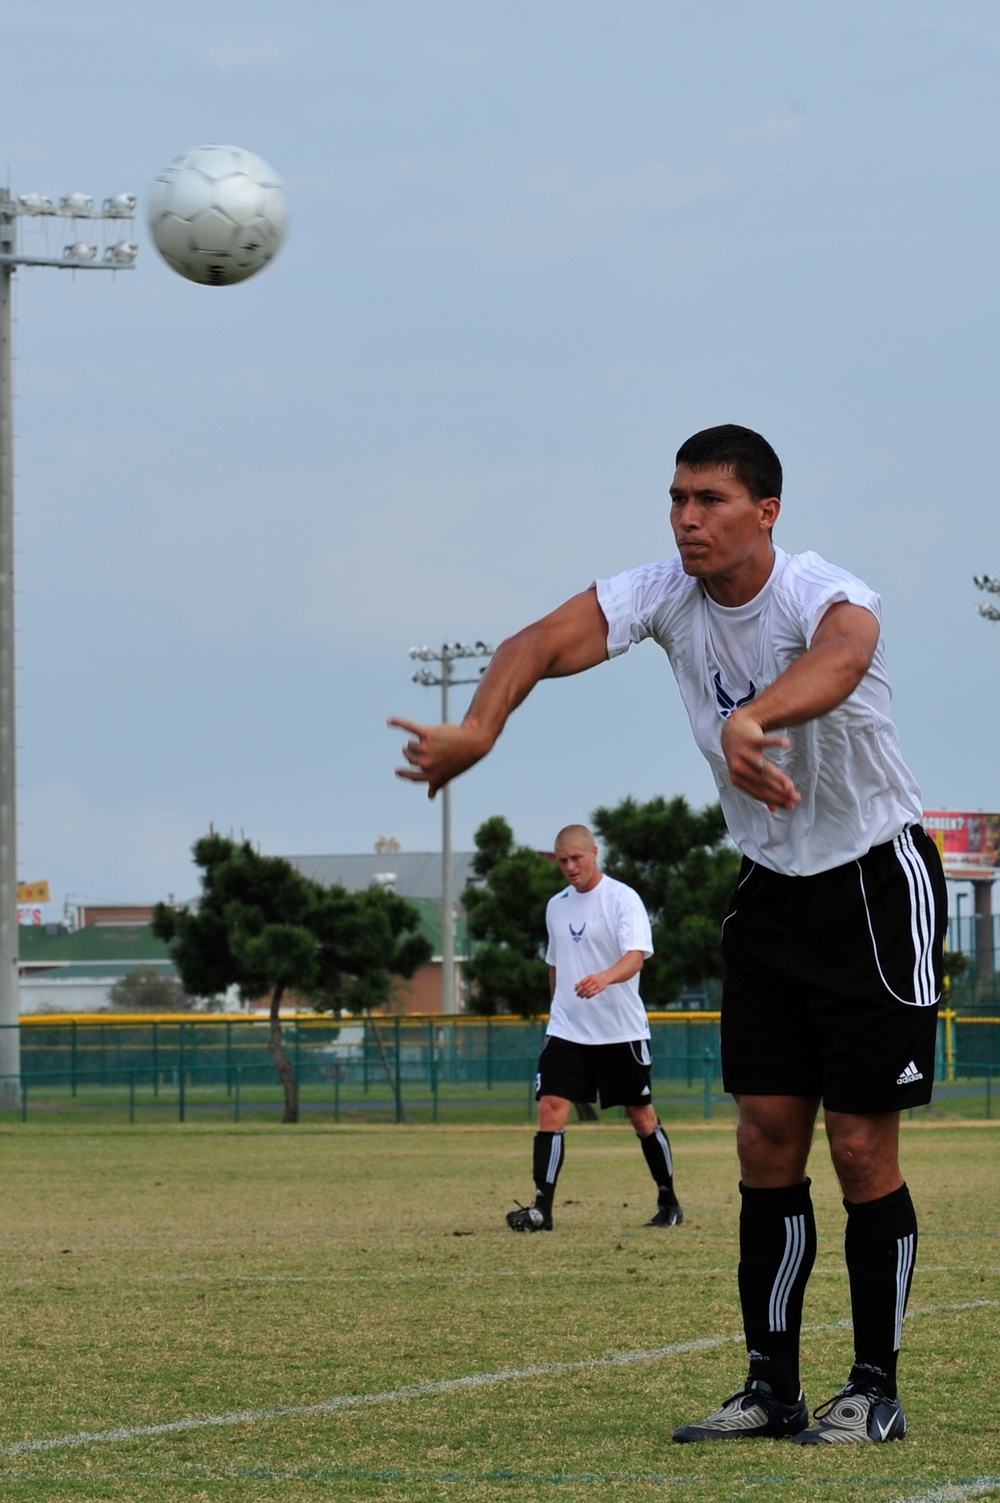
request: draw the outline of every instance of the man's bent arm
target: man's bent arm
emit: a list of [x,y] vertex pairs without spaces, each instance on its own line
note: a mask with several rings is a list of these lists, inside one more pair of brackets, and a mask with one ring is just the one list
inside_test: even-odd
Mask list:
[[612,984],[618,984],[629,980],[640,972],[646,956],[642,950],[633,950],[625,953],[615,964],[604,971],[586,976],[574,986],[576,994],[582,998],[594,997]]
[[555,611],[501,643],[479,685],[462,725],[425,726],[395,717],[388,722],[410,732],[410,739],[403,748],[408,767],[396,769],[399,777],[427,784],[430,798],[449,781],[475,764],[490,752],[510,716],[540,680],[580,673],[608,659],[607,621],[597,600],[596,590],[592,588],[571,598]]
[[881,630],[876,616],[864,607],[841,601],[825,612],[809,649],[752,702],[731,714],[722,733],[722,747],[734,786],[767,804],[770,809],[794,808],[800,799],[790,779],[764,757],[769,746],[788,746],[787,738],[769,733],[773,730],[806,723],[836,708],[857,688],[872,662]]

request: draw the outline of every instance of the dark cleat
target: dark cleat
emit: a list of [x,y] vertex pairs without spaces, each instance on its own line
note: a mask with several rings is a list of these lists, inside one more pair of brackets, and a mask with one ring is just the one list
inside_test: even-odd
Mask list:
[[709,1440],[736,1440],[746,1438],[790,1438],[808,1426],[808,1411],[802,1392],[793,1404],[782,1403],[775,1398],[769,1384],[762,1380],[749,1380],[744,1388],[723,1403],[720,1409],[700,1422],[682,1427],[673,1432],[673,1441],[682,1443]]
[[506,1216],[507,1225],[513,1230],[519,1232],[527,1232],[550,1231],[554,1228],[551,1216],[547,1216],[535,1206],[521,1207],[515,1211],[508,1212]]
[[670,1227],[682,1224],[684,1217],[683,1207],[679,1204],[675,1203],[667,1206],[659,1206],[652,1217],[644,1225],[648,1227]]
[[889,1398],[878,1386],[849,1381],[841,1391],[814,1411],[815,1424],[803,1430],[793,1438],[800,1445],[850,1444],[870,1442],[879,1443],[902,1439],[906,1432],[906,1421],[899,1398]]

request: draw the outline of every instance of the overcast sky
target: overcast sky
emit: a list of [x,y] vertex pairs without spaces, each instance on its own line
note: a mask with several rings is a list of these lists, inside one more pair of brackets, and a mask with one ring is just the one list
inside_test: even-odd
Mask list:
[[[286,181],[293,221],[282,255],[253,281],[225,290],[188,284],[159,261],[143,224],[138,271],[115,277],[35,269],[16,276],[20,874],[74,901],[145,901],[198,889],[189,846],[213,821],[277,853],[367,852],[382,834],[412,851],[440,848],[440,806],[392,777],[402,739],[386,715],[438,719],[439,692],[410,684],[410,645],[503,637],[601,575],[671,553],[667,495],[676,447],[694,429],[734,420],[765,432],[786,466],[780,543],[819,551],[879,589],[902,744],[930,807],[1000,809],[1000,629],[977,617],[973,573],[1000,572],[996,438],[1000,369],[1000,8],[991,0],[407,0],[169,1],[10,0],[1,20],[8,181],[15,192],[138,192],[176,155],[199,143],[230,142],[262,154]],[[629,794],[714,798],[662,653],[649,644],[581,679],[543,686],[512,721],[492,757],[454,786],[454,845],[465,849],[487,815],[506,814],[521,841],[547,847],[555,830]]]

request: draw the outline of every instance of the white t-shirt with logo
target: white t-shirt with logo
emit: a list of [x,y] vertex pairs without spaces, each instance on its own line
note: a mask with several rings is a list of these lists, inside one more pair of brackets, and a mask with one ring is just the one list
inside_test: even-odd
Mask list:
[[733,787],[721,747],[721,733],[728,714],[763,691],[807,649],[825,612],[835,603],[848,602],[869,609],[881,623],[881,599],[860,580],[811,552],[793,556],[776,547],[774,567],[766,584],[753,600],[740,607],[722,607],[710,599],[699,580],[685,574],[679,558],[646,565],[597,582],[598,599],[608,623],[608,651],[613,658],[648,636],[659,642],[669,657],[699,747],[712,768],[730,835],[744,855],[775,871],[791,876],[816,874],[858,858],[871,847],[890,840],[922,817],[921,792],[900,754],[880,636],[873,660],[860,685],[842,704],[823,716],[780,732],[791,740],[790,748],[770,747],[765,755],[790,776],[802,798],[797,808],[770,813],[765,805]]
[[650,920],[641,899],[632,888],[604,874],[594,888],[583,894],[570,886],[550,899],[546,912],[548,934],[547,963],[556,969],[556,982],[547,1033],[582,1044],[606,1044],[651,1038],[648,1018],[639,992],[638,975],[625,982],[613,983],[593,998],[579,998],[573,988],[585,976],[606,970],[631,951],[641,951],[646,959],[653,954]]

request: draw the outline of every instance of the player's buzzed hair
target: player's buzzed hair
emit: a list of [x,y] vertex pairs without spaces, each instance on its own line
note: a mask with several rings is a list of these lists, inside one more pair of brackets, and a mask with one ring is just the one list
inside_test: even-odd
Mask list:
[[739,425],[727,424],[702,430],[685,441],[677,452],[675,463],[697,470],[713,466],[728,467],[755,500],[781,496],[783,477],[781,464],[773,448],[759,433]]
[[571,824],[560,830],[555,839],[554,848],[558,847],[561,843],[573,842],[586,844],[592,847],[596,847],[596,842],[590,829],[582,824]]

